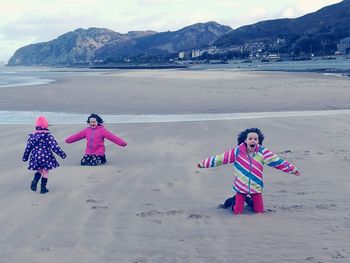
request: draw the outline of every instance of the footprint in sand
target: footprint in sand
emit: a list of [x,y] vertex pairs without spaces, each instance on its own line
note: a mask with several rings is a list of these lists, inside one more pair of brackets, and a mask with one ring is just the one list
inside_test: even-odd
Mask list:
[[278,154],[282,154],[291,153],[293,152],[290,150],[286,150],[284,151],[278,152]]
[[95,209],[93,210],[100,209],[109,209],[109,207],[107,206],[91,206],[91,209]]
[[336,251],[336,255],[331,258],[334,259],[343,259],[346,257],[343,255],[338,251]]
[[283,211],[281,212],[291,211],[297,209],[302,209],[305,207],[302,205],[294,205],[286,207],[284,206],[278,208],[281,210]]
[[303,192],[297,192],[296,195],[307,195],[309,193]]
[[160,215],[164,214],[164,212],[156,211],[158,210],[149,210],[151,211],[143,212],[136,214],[136,216],[138,216],[142,217],[142,218],[151,216]]
[[86,200],[86,203],[96,203],[101,202],[93,199],[94,198],[90,198]]
[[168,215],[172,215],[170,216],[181,214],[183,214],[183,211],[181,210],[172,210],[165,213]]
[[320,205],[319,205],[314,206],[318,209],[326,209],[338,207],[337,206],[336,204],[322,204]]
[[340,226],[330,226],[328,227],[330,230],[331,231],[334,233],[339,232],[340,228]]
[[165,214],[169,216],[181,215],[183,214],[183,210],[171,210],[167,212],[162,212],[154,209],[149,211],[143,212],[136,214],[136,216],[145,217],[161,215],[163,215]]
[[190,214],[188,217],[188,219],[199,219],[204,218],[208,218],[211,216],[204,216],[200,214]]
[[146,258],[138,258],[133,262],[136,263],[147,263],[148,262]]
[[266,212],[277,212],[277,210],[275,209],[266,209]]
[[156,223],[160,225],[162,224],[162,221],[160,220],[152,220],[153,223]]
[[187,217],[190,219],[198,219],[202,218],[202,215],[200,214],[191,214]]

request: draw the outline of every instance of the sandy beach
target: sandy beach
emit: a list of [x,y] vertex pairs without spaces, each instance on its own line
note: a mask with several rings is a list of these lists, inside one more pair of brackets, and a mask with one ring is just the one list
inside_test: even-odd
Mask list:
[[[42,195],[29,189],[33,174],[21,160],[28,134],[34,129],[32,125],[1,125],[0,138],[1,164],[2,170],[0,200],[0,262],[50,263],[75,262],[130,262],[134,263],[169,262],[324,262],[350,262],[350,204],[346,196],[350,189],[348,175],[350,168],[350,113],[329,116],[274,118],[219,121],[129,124],[106,124],[107,128],[130,143],[124,149],[106,141],[108,164],[100,167],[81,167],[79,163],[84,151],[85,141],[66,145],[63,140],[69,135],[80,130],[85,125],[51,125],[50,130],[67,155],[65,160],[57,159],[62,166],[50,172],[48,186],[50,193]],[[138,70],[77,77],[63,77],[48,85],[1,88],[0,110],[56,111],[65,112],[112,114],[148,114],[213,113],[308,110],[350,109],[349,79],[312,73],[206,71],[158,70]],[[234,215],[230,210],[218,209],[217,205],[232,195],[233,168],[229,165],[208,169],[197,169],[196,162],[235,146],[237,133],[249,127],[259,127],[265,135],[264,145],[299,168],[302,176],[296,177],[265,166],[264,214],[255,214],[247,208],[242,215]]]
[[125,71],[117,71],[101,72],[97,71],[76,76],[72,75],[59,75],[55,77],[56,82],[45,85],[1,88],[0,105],[0,110],[48,111],[82,113],[97,112],[104,114],[171,114],[245,112],[261,112],[299,110],[349,109],[349,77],[341,77],[311,73],[265,72],[225,70],[162,70],[147,70]]

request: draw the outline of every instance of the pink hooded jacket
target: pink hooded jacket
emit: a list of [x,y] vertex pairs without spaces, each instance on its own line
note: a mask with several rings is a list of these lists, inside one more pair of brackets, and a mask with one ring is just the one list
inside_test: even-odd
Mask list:
[[105,150],[104,141],[105,138],[123,147],[127,145],[127,142],[108,131],[103,125],[101,125],[94,128],[88,127],[79,132],[68,137],[65,141],[67,143],[73,143],[82,139],[85,138],[87,139],[85,154],[89,154],[89,155],[93,154],[101,156],[105,154]]

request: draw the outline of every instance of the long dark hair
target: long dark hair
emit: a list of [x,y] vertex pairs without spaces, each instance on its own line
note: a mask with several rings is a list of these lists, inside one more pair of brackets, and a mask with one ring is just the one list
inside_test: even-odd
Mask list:
[[262,145],[264,139],[264,135],[263,134],[259,128],[248,128],[240,133],[237,137],[237,141],[238,145],[244,142],[245,142],[246,139],[248,134],[250,133],[254,133],[258,134],[259,144]]
[[98,124],[99,125],[103,124],[103,119],[98,115],[94,113],[93,113],[88,117],[87,122],[88,123],[89,123],[91,118],[95,118]]

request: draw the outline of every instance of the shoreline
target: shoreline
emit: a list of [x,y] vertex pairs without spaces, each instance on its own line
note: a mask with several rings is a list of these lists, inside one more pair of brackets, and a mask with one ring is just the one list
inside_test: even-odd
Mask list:
[[[175,114],[167,115],[163,114],[153,115],[104,115],[102,116],[105,122],[111,124],[126,124],[149,123],[168,123],[191,122],[236,120],[259,119],[284,118],[295,117],[309,117],[322,116],[345,115],[350,114],[350,109],[338,109],[336,110],[302,111],[286,111],[264,112],[227,113],[191,114]],[[62,112],[39,112],[31,111],[33,112],[23,111],[0,111],[0,125],[4,124],[8,125],[13,124],[32,124],[37,116],[42,115],[46,116],[50,121],[51,124],[79,124],[84,122],[86,118],[86,114],[81,114]]]
[[[329,66],[323,65],[319,65],[320,60],[321,62],[325,62],[329,60],[315,59],[317,60],[305,61],[297,61],[289,60],[278,62],[272,62],[264,63],[254,60],[252,64],[246,65],[238,60],[220,65],[212,64],[179,64],[169,65],[159,64],[143,65],[145,64],[135,65],[122,64],[120,65],[102,65],[88,66],[90,65],[82,66],[72,66],[68,67],[62,66],[14,66],[2,65],[0,68],[5,69],[31,69],[38,70],[43,69],[47,72],[62,72],[79,73],[77,72],[86,73],[109,73],[114,70],[128,70],[132,71],[137,70],[166,70],[171,69],[195,71],[198,70],[232,70],[239,71],[278,72],[303,73],[309,73],[332,74],[345,77],[350,77],[350,66],[346,69],[342,69],[342,64],[338,65],[330,62]],[[350,62],[350,58],[339,58],[336,61],[340,60],[344,63]],[[40,85],[44,85],[51,82],[51,79],[38,79],[44,82]],[[295,67],[292,67],[287,63],[294,63]],[[26,85],[35,85],[36,83],[31,84],[23,84]],[[11,84],[9,87],[16,86]],[[107,70],[109,72],[102,72]]]
[[58,74],[55,82],[49,84],[21,87],[1,88],[0,111],[30,111],[53,112],[72,112],[86,114],[94,112],[104,115],[152,115],[228,113],[251,112],[268,112],[350,109],[349,99],[343,94],[348,94],[349,79],[344,77],[338,77],[313,73],[305,73],[220,70],[171,70],[124,70],[82,74]]

